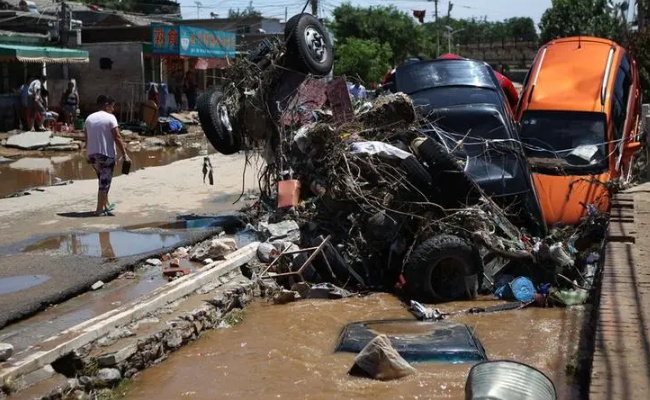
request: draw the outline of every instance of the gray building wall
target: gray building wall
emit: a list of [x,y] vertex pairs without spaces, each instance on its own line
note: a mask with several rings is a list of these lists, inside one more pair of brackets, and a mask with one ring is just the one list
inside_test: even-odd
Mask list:
[[[103,94],[114,97],[122,108],[131,101],[133,85],[129,85],[129,83],[137,84],[137,88],[142,88],[144,81],[144,66],[141,42],[124,42],[122,43],[101,43],[83,44],[78,48],[89,52],[89,63],[70,65],[69,77],[76,79],[81,102],[81,110],[85,113],[93,110],[97,96]],[[100,69],[100,61],[103,57],[112,60],[111,69]]]

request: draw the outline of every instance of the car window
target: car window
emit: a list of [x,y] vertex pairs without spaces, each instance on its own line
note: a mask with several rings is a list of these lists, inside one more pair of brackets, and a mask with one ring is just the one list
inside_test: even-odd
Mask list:
[[509,139],[510,137],[504,119],[495,108],[481,107],[460,107],[454,108],[436,110],[433,114],[437,126],[455,136],[460,140],[471,141],[477,141],[503,139]]
[[606,166],[608,153],[606,145],[606,117],[604,113],[590,112],[537,111],[527,111],[522,115],[520,137],[528,157],[549,159],[557,162],[557,166]]
[[455,86],[467,86],[489,88],[497,88],[499,85],[490,67],[482,63],[469,60],[439,60],[437,61],[420,62],[406,65],[397,69],[396,74],[396,89],[410,95],[425,90],[442,87]]
[[440,87],[431,89],[423,90],[411,95],[413,102],[420,114],[425,116],[433,110],[438,108],[472,104],[491,104],[502,108],[503,102],[496,89],[491,89],[471,87]]
[[614,88],[611,109],[611,117],[613,128],[614,140],[620,140],[623,136],[625,126],[626,114],[632,80],[630,64],[626,56],[624,56],[617,72]]

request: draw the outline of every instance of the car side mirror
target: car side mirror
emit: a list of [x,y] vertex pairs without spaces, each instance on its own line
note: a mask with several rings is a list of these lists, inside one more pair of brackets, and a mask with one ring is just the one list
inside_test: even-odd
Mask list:
[[631,155],[637,152],[642,148],[642,144],[639,142],[629,142],[624,145],[624,147],[623,152],[628,155]]

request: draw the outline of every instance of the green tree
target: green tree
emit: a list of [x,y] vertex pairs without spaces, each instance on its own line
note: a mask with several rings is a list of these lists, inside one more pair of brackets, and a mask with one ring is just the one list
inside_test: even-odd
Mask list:
[[336,53],[337,58],[334,65],[335,71],[335,75],[345,75],[351,78],[357,78],[366,83],[379,82],[392,65],[393,54],[389,44],[386,43],[382,44],[375,40],[361,39],[351,37],[337,46]]
[[262,13],[253,7],[253,1],[251,0],[248,6],[244,10],[236,9],[229,9],[228,14],[228,18],[233,19],[253,18],[257,18],[262,17]]
[[525,17],[517,17],[515,18],[511,18],[504,21],[508,38],[509,39],[517,41],[538,41],[538,36],[534,22],[531,18]]
[[544,43],[557,38],[579,35],[587,35],[608,38],[614,40],[620,40],[625,29],[617,15],[611,11],[612,5],[606,0],[552,0],[552,7],[546,10],[541,19],[539,26],[541,33],[541,39]]
[[399,11],[391,6],[385,6],[367,8],[355,7],[349,3],[345,3],[333,10],[334,22],[332,26],[337,41],[346,42],[349,38],[353,38],[377,41],[381,45],[387,44],[391,50],[393,63],[399,63],[411,56],[417,56],[420,52],[420,43],[422,36],[422,30],[410,15]]

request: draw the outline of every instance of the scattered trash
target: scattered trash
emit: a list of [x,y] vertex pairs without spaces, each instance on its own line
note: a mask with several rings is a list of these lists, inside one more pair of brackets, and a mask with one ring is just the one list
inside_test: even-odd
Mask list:
[[148,265],[153,266],[158,266],[162,265],[162,261],[158,259],[147,259],[146,262]]
[[552,381],[539,370],[524,364],[512,361],[486,361],[474,365],[470,370],[465,387],[465,400],[557,400],[556,390]]
[[237,244],[235,240],[231,238],[217,238],[215,239],[207,240],[195,246],[189,253],[191,261],[196,261],[203,262],[204,260],[209,258],[215,260],[223,259],[225,255],[229,254],[237,249]]
[[519,277],[514,279],[510,285],[513,296],[515,300],[522,302],[528,302],[533,300],[535,293],[535,289],[534,285],[531,280],[525,277]]
[[286,304],[300,299],[300,296],[298,292],[287,290],[282,288],[281,290],[273,294],[273,300],[274,304]]
[[390,341],[386,335],[378,335],[367,344],[355,358],[353,367],[349,371],[350,375],[370,378],[385,381],[399,379],[418,372],[404,359],[392,346]]
[[330,283],[325,282],[311,286],[306,292],[304,296],[301,294],[302,297],[309,299],[339,299],[348,297],[352,296],[352,293],[344,289],[338,287]]
[[264,263],[270,263],[280,255],[280,251],[271,243],[266,242],[260,244],[257,251],[258,258]]
[[0,362],[3,362],[7,360],[13,355],[14,349],[13,345],[12,345],[8,343],[0,343]]
[[163,275],[166,277],[171,278],[180,277],[191,274],[191,270],[188,268],[175,267],[171,267],[164,270],[163,271]]
[[91,286],[92,291],[93,290],[98,290],[102,288],[105,284],[101,280],[96,282]]

